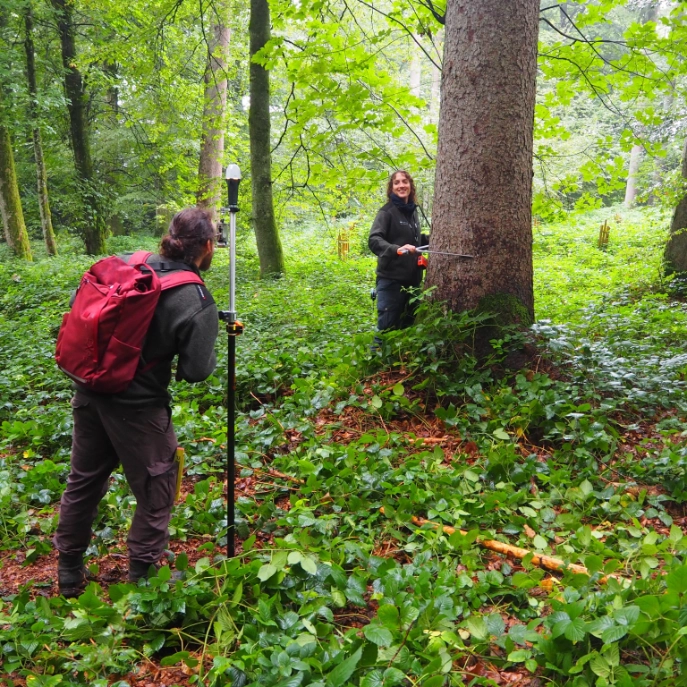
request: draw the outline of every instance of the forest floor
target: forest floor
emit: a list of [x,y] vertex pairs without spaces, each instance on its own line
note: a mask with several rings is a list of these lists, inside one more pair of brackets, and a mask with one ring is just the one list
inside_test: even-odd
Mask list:
[[[387,336],[380,354],[371,354],[372,308],[366,316],[371,260],[363,256],[341,263],[328,253],[327,239],[306,231],[289,236],[295,255],[283,280],[260,282],[254,249],[247,240],[240,251],[239,296],[247,332],[238,340],[237,507],[238,556],[226,559],[226,356],[206,385],[175,385],[174,425],[188,456],[186,475],[170,526],[170,552],[157,576],[138,585],[127,584],[125,539],[135,503],[120,472],[115,473],[99,512],[87,561],[95,580],[78,600],[65,600],[55,593],[56,558],[50,542],[69,462],[69,386],[51,362],[59,315],[88,259],[77,255],[30,265],[0,262],[0,534],[0,685],[115,687],[153,685],[368,687],[467,685],[674,685],[681,680],[687,621],[686,353],[687,308],[679,286],[657,280],[660,242],[651,212],[624,216],[614,246],[604,253],[594,246],[598,216],[580,217],[574,233],[561,224],[534,236],[540,319],[530,333],[507,332],[488,361],[475,361],[469,344],[480,319],[426,304],[415,328]],[[220,254],[208,282],[219,301],[226,296],[225,260]],[[485,539],[529,550],[523,558],[487,550]],[[505,363],[511,350],[527,351],[528,367],[511,371]],[[547,555],[564,560],[563,570],[545,570],[536,562]],[[585,575],[566,565],[585,565]]]

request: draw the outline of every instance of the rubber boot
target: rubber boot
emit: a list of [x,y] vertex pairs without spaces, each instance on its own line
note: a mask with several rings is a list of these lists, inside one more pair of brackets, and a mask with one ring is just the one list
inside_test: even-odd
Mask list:
[[87,580],[87,572],[83,563],[83,554],[65,554],[60,552],[58,560],[58,583],[59,593],[66,598],[74,598],[79,596],[85,588]]
[[146,579],[156,574],[159,568],[158,564],[131,559],[130,558],[129,565],[128,581],[136,583],[141,579]]

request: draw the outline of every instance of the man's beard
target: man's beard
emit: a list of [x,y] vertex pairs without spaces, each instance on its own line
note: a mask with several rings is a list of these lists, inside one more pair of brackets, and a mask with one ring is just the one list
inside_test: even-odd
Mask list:
[[208,253],[202,260],[199,266],[199,271],[206,271],[210,268],[213,257],[213,253]]

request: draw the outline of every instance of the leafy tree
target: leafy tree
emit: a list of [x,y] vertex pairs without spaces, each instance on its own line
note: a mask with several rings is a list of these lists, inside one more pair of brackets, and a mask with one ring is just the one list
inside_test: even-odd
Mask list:
[[530,323],[534,317],[532,274],[532,244],[531,221],[533,130],[537,60],[538,4],[537,0],[513,0],[507,3],[488,0],[477,5],[466,0],[449,0],[446,13],[446,30],[433,222],[432,245],[434,250],[475,255],[473,260],[460,260],[447,256],[434,255],[427,273],[427,284],[436,288],[436,296],[456,312],[475,308],[498,313],[503,322]]
[[24,12],[25,35],[24,44],[26,56],[27,74],[29,97],[29,118],[31,123],[37,182],[37,186],[42,232],[48,255],[57,255],[57,247],[52,222],[48,193],[47,178],[40,127],[38,119],[37,86],[36,76],[35,53],[33,38],[33,14],[31,0],[27,0]]
[[7,242],[17,256],[27,260],[32,260],[32,254],[26,230],[17,181],[10,131],[6,126],[0,124],[0,207],[5,235]]
[[87,111],[87,98],[82,76],[78,65],[74,19],[74,6],[72,0],[51,0],[55,15],[60,41],[63,67],[64,85],[70,121],[70,139],[86,215],[83,225],[83,236],[87,253],[98,254],[105,252],[106,227],[102,199],[98,182],[95,176],[91,154]]
[[270,141],[270,91],[269,72],[261,62],[259,54],[270,39],[270,12],[267,0],[251,0],[250,31],[250,106],[249,121],[251,164],[253,219],[260,263],[260,272],[263,277],[281,274],[284,270],[282,247],[275,220],[272,189]]
[[230,29],[228,25],[228,9],[225,2],[219,2],[211,6],[212,16],[211,24],[207,30],[207,64],[204,76],[202,135],[198,175],[198,204],[211,210],[214,217],[217,213],[220,203],[222,187],[222,160],[224,149],[224,131],[226,119],[227,93],[227,78],[226,67],[230,36]]

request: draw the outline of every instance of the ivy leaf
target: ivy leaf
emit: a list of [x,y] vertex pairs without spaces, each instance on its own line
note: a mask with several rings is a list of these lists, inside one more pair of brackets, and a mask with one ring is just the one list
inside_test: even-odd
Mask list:
[[548,545],[547,541],[542,536],[537,534],[533,539],[533,544],[537,550],[545,550]]
[[600,556],[596,555],[589,555],[584,559],[585,566],[591,574],[598,572],[603,569],[603,560]]
[[575,643],[582,640],[587,633],[586,622],[580,618],[575,619],[570,621],[569,625],[565,628],[564,636],[568,639]]
[[379,646],[387,647],[390,646],[393,640],[393,635],[387,628],[373,624],[368,624],[363,629],[363,633],[368,640]]
[[627,634],[628,630],[627,626],[618,625],[614,625],[607,629],[601,634],[601,638],[604,644],[610,644],[616,642]]
[[517,662],[523,662],[531,657],[531,651],[524,649],[519,649],[511,652],[510,653],[507,658],[508,661]]
[[397,607],[391,604],[384,604],[380,606],[377,614],[380,621],[384,626],[392,630],[398,629],[399,623],[399,613]]
[[352,676],[362,656],[362,646],[355,653],[338,665],[329,673],[327,681],[327,687],[340,687],[345,684],[348,679]]
[[370,403],[374,408],[378,409],[382,407],[383,406],[383,402],[379,396],[375,395],[371,398]]
[[603,616],[589,623],[588,628],[589,633],[598,638],[601,638],[606,630],[615,626],[615,623],[612,617],[608,616]]
[[188,567],[188,557],[185,552],[181,552],[181,553],[177,555],[175,562],[175,566],[177,570],[182,571],[186,570]]
[[681,566],[670,572],[666,577],[666,583],[668,590],[679,593],[683,593],[687,592],[687,566]]
[[302,569],[309,574],[314,575],[317,573],[317,563],[312,557],[308,556],[303,556],[300,562]]
[[394,685],[400,684],[406,679],[406,675],[402,671],[398,669],[393,667],[389,667],[384,671],[383,678],[385,687],[391,687]]
[[373,670],[365,675],[361,681],[360,687],[382,687],[384,682],[383,675],[380,670]]
[[277,572],[277,568],[271,564],[264,564],[259,570],[257,575],[260,580],[264,582],[270,578]]
[[394,395],[399,396],[403,396],[404,392],[404,388],[403,384],[399,383],[397,383],[393,388],[392,390]]
[[635,605],[630,605],[614,611],[614,618],[618,624],[630,627],[635,624],[639,617],[640,613],[640,608]]
[[467,619],[466,624],[467,628],[474,639],[478,640],[478,641],[486,639],[488,635],[488,630],[483,617],[479,616],[472,616]]
[[598,676],[602,678],[608,678],[611,673],[611,667],[604,657],[597,655],[593,656],[590,662],[590,666],[593,672]]

